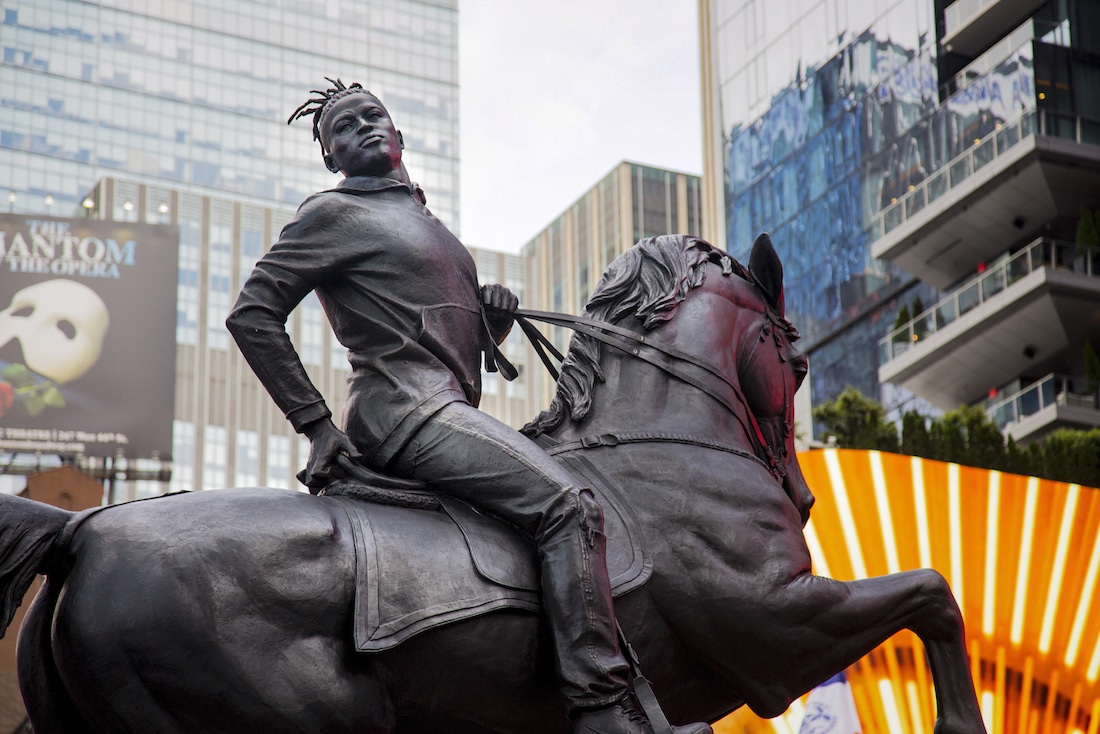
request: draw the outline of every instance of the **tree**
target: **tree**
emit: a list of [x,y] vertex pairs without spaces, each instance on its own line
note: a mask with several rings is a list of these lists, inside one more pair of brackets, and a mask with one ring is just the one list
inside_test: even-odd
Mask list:
[[1086,389],[1090,392],[1100,389],[1100,358],[1090,342],[1085,341],[1083,352],[1085,372],[1087,383]]
[[886,419],[886,412],[882,405],[859,392],[856,388],[849,386],[833,400],[824,403],[813,410],[813,417],[825,425],[826,433],[835,437],[837,445],[844,448],[871,449],[898,452],[897,428]]
[[[924,339],[927,335],[928,322],[926,318],[914,322],[914,332],[918,339]],[[924,307],[921,299],[918,295],[913,302],[911,311],[912,319],[918,319],[924,312]]]
[[1055,431],[1042,442],[1042,471],[1041,476],[1062,481],[1073,482],[1100,488],[1100,429],[1082,430],[1060,429]]
[[930,455],[931,441],[929,434],[927,418],[914,410],[907,410],[902,417],[902,425],[900,450],[901,454],[926,457]]
[[908,343],[910,338],[907,332],[902,332],[898,333],[898,330],[902,329],[908,325],[911,319],[908,305],[904,303],[899,310],[893,328],[894,335],[892,341],[896,343]]
[[979,406],[964,406],[929,420],[915,411],[907,411],[902,415],[900,443],[896,426],[886,420],[886,409],[850,385],[832,401],[828,401],[813,410],[814,419],[824,424],[826,436],[833,435],[840,448],[883,450],[926,458],[1095,487],[1100,487],[1100,428],[1088,430],[1059,429],[1042,441],[1020,446],[1012,438],[1007,439],[993,420]]
[[1088,248],[1100,248],[1100,211],[1095,213],[1083,206],[1080,211],[1076,232],[1076,241],[1079,253],[1084,251]]

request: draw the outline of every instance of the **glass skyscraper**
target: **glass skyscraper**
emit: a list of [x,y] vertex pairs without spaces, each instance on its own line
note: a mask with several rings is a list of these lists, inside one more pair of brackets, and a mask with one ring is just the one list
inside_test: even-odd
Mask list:
[[[817,2],[713,1],[700,3],[704,20],[707,174],[724,183],[711,189],[707,205],[723,214],[715,218],[731,254],[744,258],[756,232],[769,231],[786,268],[787,306],[811,358],[811,395],[816,406],[851,385],[892,407],[902,407],[915,393],[927,408],[945,410],[1011,394],[1050,373],[1083,373],[1084,343],[1098,334],[1061,323],[1056,328],[1067,334],[1057,345],[1032,336],[1039,359],[986,355],[984,363],[1005,366],[973,380],[958,367],[916,375],[884,364],[892,359],[886,339],[901,311],[929,322],[906,332],[911,343],[952,322],[959,309],[940,302],[1042,236],[1072,245],[1082,211],[1100,207],[1094,148],[1100,133],[1100,39],[1100,7],[1094,0],[1009,3],[831,0]],[[997,185],[1005,176],[1022,174],[1015,191]]]
[[[185,489],[262,484],[291,487],[308,451],[308,442],[295,435],[248,369],[224,328],[225,317],[246,274],[308,194],[334,186],[340,178],[326,171],[308,119],[287,127],[287,117],[316,90],[330,86],[325,76],[360,83],[381,97],[404,135],[406,167],[427,193],[430,208],[453,230],[458,232],[457,0],[164,0],[152,3],[136,0],[3,0],[0,34],[0,204],[17,213],[176,224],[180,234],[176,332],[177,360],[172,488]],[[319,303],[311,294],[287,324],[309,373],[338,416],[342,402],[348,359],[326,324]],[[122,482],[111,488],[114,499],[163,492],[166,485]],[[3,489],[18,489],[21,477],[0,476]]]
[[97,180],[112,175],[296,206],[306,195],[332,185],[336,179],[319,164],[318,146],[311,142],[308,122],[288,132],[286,118],[328,76],[359,82],[380,96],[405,132],[409,167],[432,196],[433,211],[453,228],[458,227],[456,2],[392,0],[305,2],[222,0],[107,1],[93,4],[68,0],[4,0],[0,40],[0,185],[14,209],[28,213],[73,214]]

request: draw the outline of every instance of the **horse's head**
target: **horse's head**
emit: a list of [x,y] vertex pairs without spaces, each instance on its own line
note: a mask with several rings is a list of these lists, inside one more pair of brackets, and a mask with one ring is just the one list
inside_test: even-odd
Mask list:
[[[614,261],[603,276],[584,312],[585,317],[618,326],[618,333],[578,333],[571,342],[552,405],[523,429],[528,436],[574,429],[589,420],[597,385],[604,382],[608,362],[647,364],[650,378],[693,394],[694,404],[720,420],[707,423],[698,415],[695,426],[725,426],[727,430],[708,439],[743,447],[763,461],[785,488],[806,521],[813,498],[798,467],[793,440],[793,395],[806,373],[806,359],[791,344],[799,336],[783,312],[782,267],[766,234],[756,240],[748,269],[701,239],[680,235],[669,235],[643,240]],[[617,395],[603,403],[605,411],[624,405],[622,390],[631,388],[630,408],[638,402],[640,386],[619,384]],[[640,430],[642,425],[622,426],[623,431]],[[622,408],[632,418],[637,417],[637,409]]]
[[800,337],[797,331],[786,317],[782,265],[767,234],[762,234],[756,240],[751,251],[748,270],[758,297],[759,317],[751,327],[745,330],[738,345],[738,371],[744,396],[760,430],[762,441],[774,455],[773,460],[781,475],[784,488],[798,508],[805,525],[814,499],[799,466],[794,445],[794,395],[808,371],[808,360],[792,343]]

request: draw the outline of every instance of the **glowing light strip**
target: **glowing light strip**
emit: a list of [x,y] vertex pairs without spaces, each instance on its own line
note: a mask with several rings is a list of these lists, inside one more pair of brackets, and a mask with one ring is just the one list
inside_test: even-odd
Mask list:
[[839,463],[838,455],[836,449],[826,449],[825,454],[825,461],[840,519],[845,542],[849,552],[853,573],[855,579],[864,579],[868,577],[864,558],[859,541],[859,537],[849,501],[843,473]]
[[996,600],[995,596],[996,586],[997,557],[999,552],[998,543],[998,527],[1001,473],[997,471],[990,471],[989,478],[986,542],[985,575],[983,606],[983,633],[987,639],[992,638],[994,633]]
[[960,609],[963,605],[963,557],[960,482],[960,470],[958,464],[949,464],[947,468],[948,474],[948,494],[949,506],[951,587]]
[[994,706],[995,702],[993,693],[990,691],[983,691],[980,696],[980,705],[981,713],[986,730],[990,732],[994,731],[993,724]]
[[812,517],[805,527],[803,533],[810,555],[813,567],[813,572],[815,575],[833,578],[828,566],[823,548],[820,543],[820,539],[816,532]]
[[1086,675],[1087,678],[1090,683],[1095,683],[1100,673],[1100,642],[1099,640],[1093,652]]
[[878,686],[881,700],[888,724],[887,730],[890,732],[897,732],[899,733],[907,731],[902,725],[899,710],[894,696],[893,685],[889,678],[883,678],[878,681]]
[[1059,530],[1059,534],[1053,564],[1051,577],[1040,635],[1039,649],[1044,654],[1049,653],[1053,631],[1054,622],[1064,576],[1069,543],[1080,490],[1080,485],[1070,484]]
[[802,723],[805,717],[806,708],[802,698],[793,700],[787,711],[783,716],[791,730],[796,733],[800,731]]
[[1067,648],[1065,660],[1067,667],[1071,668],[1075,666],[1079,652],[1086,619],[1089,613],[1100,567],[1100,528],[1097,529],[1090,558],[1069,641]]
[[783,716],[779,716],[770,720],[770,723],[776,734],[791,734],[791,730]]
[[1012,621],[1010,637],[1013,645],[1021,645],[1026,612],[1026,605],[1031,558],[1033,554],[1036,507],[1039,484],[1038,478],[1032,477],[1028,478],[1023,520],[1024,520],[1020,543]]
[[924,734],[923,712],[923,708],[920,703],[920,699],[915,681],[907,681],[905,687],[907,698],[907,702],[910,712],[910,718],[914,734]]
[[881,452],[877,451],[870,451],[869,455],[872,481],[883,539],[888,571],[890,573],[897,573],[901,571],[889,500]]
[[927,511],[927,504],[925,488],[923,477],[923,461],[918,457],[912,457],[911,462],[914,493],[915,516],[917,525],[920,566],[927,568],[932,567],[930,534]]

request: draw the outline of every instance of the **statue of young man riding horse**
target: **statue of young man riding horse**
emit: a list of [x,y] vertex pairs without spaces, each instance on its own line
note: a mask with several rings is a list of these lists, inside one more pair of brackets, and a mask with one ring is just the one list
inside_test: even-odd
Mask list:
[[[290,121],[312,115],[314,139],[319,140],[326,167],[346,177],[336,187],[309,197],[247,280],[226,322],[248,363],[297,431],[310,438],[311,452],[301,480],[316,492],[341,474],[336,461],[342,453],[378,472],[423,482],[514,524],[535,539],[539,564],[543,606],[552,635],[561,690],[577,733],[652,734],[653,726],[637,709],[628,689],[628,665],[620,649],[606,562],[602,511],[585,484],[526,437],[477,409],[481,393],[480,356],[491,353],[510,330],[519,301],[507,288],[497,285],[478,287],[474,262],[459,240],[427,209],[424,193],[410,178],[402,161],[403,138],[380,100],[358,84],[346,86],[338,80],[297,109]],[[343,430],[336,428],[324,400],[310,380],[285,331],[287,316],[310,291],[315,291],[340,342],[347,348],[351,367]],[[710,726],[700,723],[674,727],[676,734],[708,734]]]

